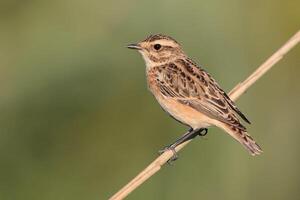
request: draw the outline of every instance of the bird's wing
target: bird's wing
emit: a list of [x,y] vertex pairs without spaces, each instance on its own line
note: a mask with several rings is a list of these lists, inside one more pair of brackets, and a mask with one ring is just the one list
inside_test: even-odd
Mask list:
[[179,102],[195,109],[213,119],[216,119],[225,123],[236,127],[245,131],[245,127],[241,125],[235,113],[240,114],[242,118],[248,121],[245,117],[237,108],[227,95],[218,85],[214,79],[205,71],[197,67],[189,60],[180,59],[173,63],[159,67],[155,71],[157,77],[156,82],[157,86],[165,97],[174,98]]

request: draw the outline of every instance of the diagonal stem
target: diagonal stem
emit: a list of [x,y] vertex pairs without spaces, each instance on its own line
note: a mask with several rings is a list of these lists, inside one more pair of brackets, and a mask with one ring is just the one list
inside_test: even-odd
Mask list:
[[[240,83],[230,91],[229,95],[231,99],[235,101],[239,97],[252,85],[260,78],[280,60],[282,59],[284,55],[300,42],[300,30],[293,36],[278,50],[259,67],[244,81]],[[173,152],[170,150],[166,151],[157,158],[125,186],[110,198],[110,200],[118,200],[123,199],[134,190],[153,175],[160,170],[163,165],[173,156]],[[176,152],[180,151],[180,150],[191,141],[186,141],[175,148]]]

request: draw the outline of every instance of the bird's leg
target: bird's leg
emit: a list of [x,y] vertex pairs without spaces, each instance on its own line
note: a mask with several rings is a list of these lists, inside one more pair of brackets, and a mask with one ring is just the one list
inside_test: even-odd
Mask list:
[[171,147],[175,149],[177,146],[185,142],[194,138],[198,135],[201,136],[205,136],[207,133],[207,128],[192,129],[191,127],[191,129],[178,139],[175,142],[168,146],[169,147]]
[[175,142],[161,150],[158,152],[161,154],[168,150],[172,150],[173,154],[173,155],[168,162],[169,164],[173,161],[177,160],[178,158],[177,152],[176,152],[175,148],[179,145],[185,142],[186,141],[190,140],[194,138],[198,135],[200,136],[204,136],[208,133],[207,128],[192,129],[192,128],[187,131],[189,132],[187,132],[178,139]]

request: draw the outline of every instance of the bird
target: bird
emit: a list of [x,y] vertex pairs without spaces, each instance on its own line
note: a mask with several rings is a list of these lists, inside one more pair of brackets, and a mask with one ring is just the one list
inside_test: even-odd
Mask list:
[[246,127],[240,121],[239,117],[249,124],[251,123],[209,73],[197,64],[190,58],[186,54],[179,43],[171,37],[163,34],[154,34],[137,43],[127,45],[127,47],[138,51],[142,56],[145,62],[146,68],[146,73],[148,88],[165,112],[167,112],[171,117],[190,128],[187,132],[173,143],[165,148],[161,152],[171,149],[174,153],[172,160],[177,160],[177,155],[175,149],[178,145],[197,136],[204,136],[207,132],[207,128],[211,126],[215,126],[223,130],[244,146],[252,156],[262,154],[262,149],[248,133]]

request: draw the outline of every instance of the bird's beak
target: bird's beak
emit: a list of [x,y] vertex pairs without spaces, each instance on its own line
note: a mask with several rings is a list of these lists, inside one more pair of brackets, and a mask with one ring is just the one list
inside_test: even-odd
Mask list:
[[127,48],[131,49],[140,50],[142,49],[140,45],[138,44],[131,44],[127,45]]

